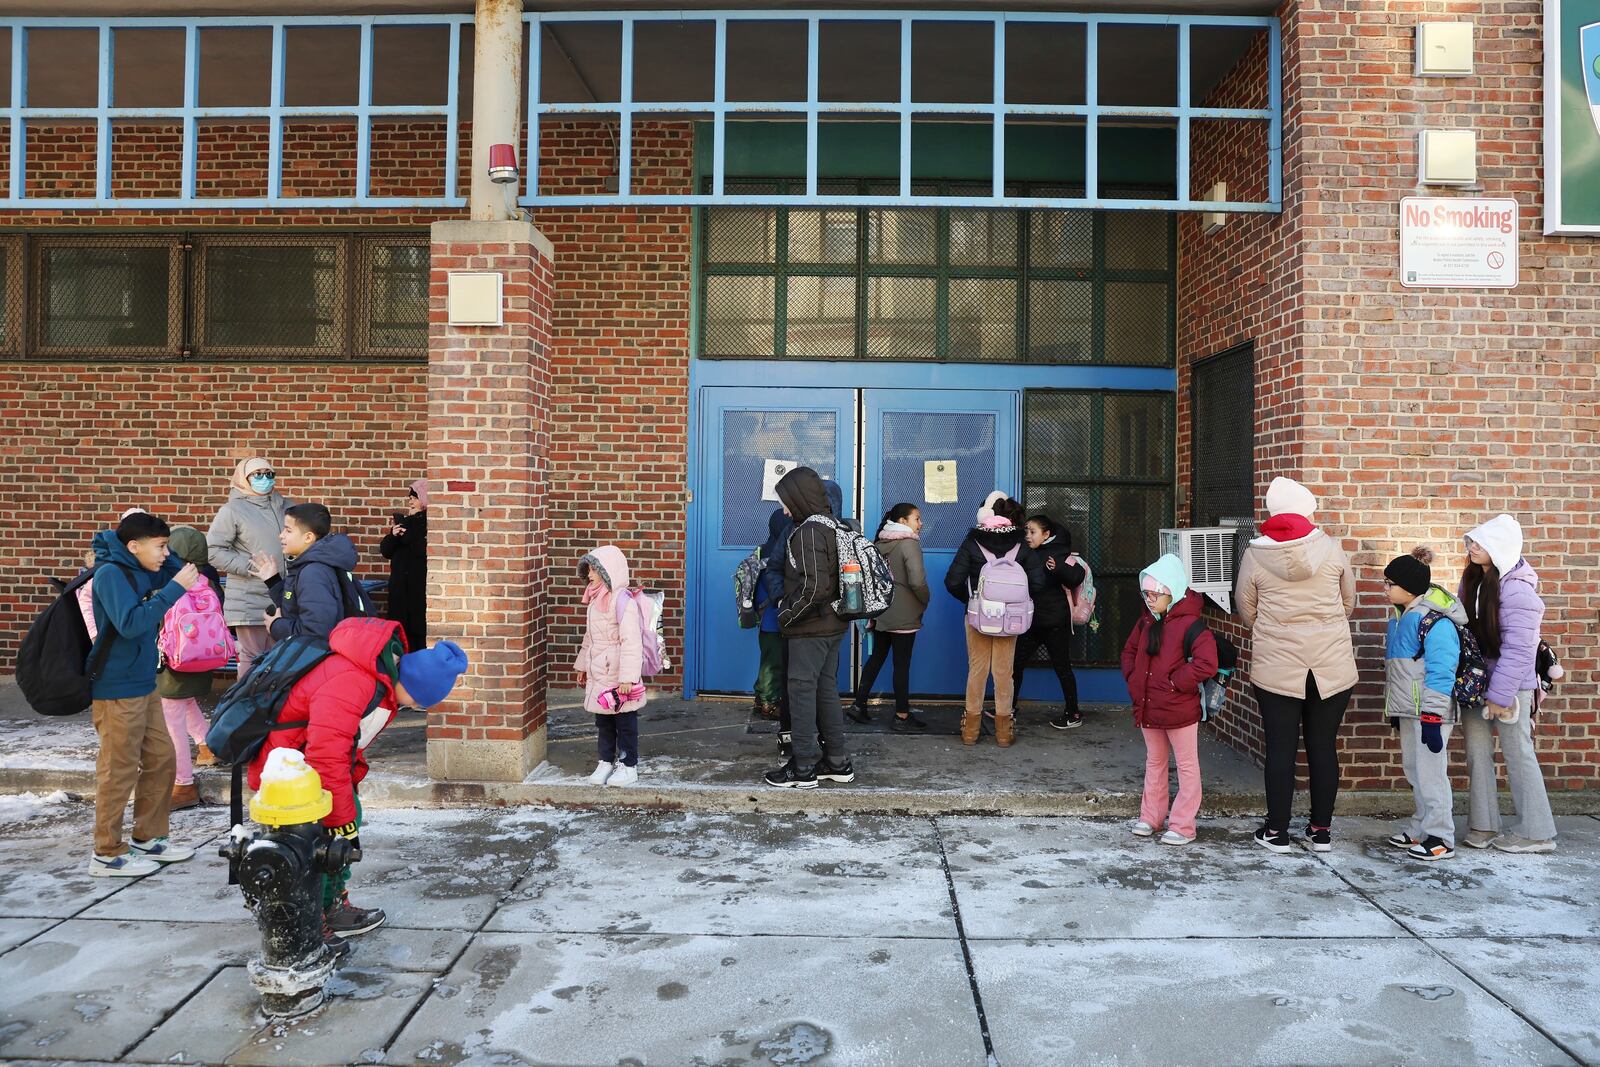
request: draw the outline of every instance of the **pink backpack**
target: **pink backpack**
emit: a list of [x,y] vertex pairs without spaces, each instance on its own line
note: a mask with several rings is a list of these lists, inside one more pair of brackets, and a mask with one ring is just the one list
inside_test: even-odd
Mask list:
[[220,598],[208,580],[200,580],[165,615],[158,639],[158,645],[166,667],[176,672],[189,673],[209,672],[225,666],[236,653],[235,642],[225,623]]
[[[1086,576],[1080,585],[1067,591],[1073,626],[1081,626],[1092,623],[1096,606],[1097,594],[1092,571],[1087,562],[1075,553],[1067,557],[1067,563],[1082,566]],[[1098,629],[1097,622],[1093,627]]]
[[986,561],[980,572],[976,593],[968,597],[967,624],[977,632],[991,636],[1020,636],[1031,628],[1034,610],[1026,571],[1017,560],[1021,544],[999,557],[978,545]]
[[666,654],[662,625],[664,594],[640,589],[627,589],[615,598],[619,625],[626,625],[626,607],[631,601],[638,609],[641,656],[641,678],[647,678],[671,669],[671,663]]

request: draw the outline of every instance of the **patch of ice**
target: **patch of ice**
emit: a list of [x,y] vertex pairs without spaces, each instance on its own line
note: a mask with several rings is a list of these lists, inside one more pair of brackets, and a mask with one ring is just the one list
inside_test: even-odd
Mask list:
[[64,791],[58,790],[47,794],[27,792],[10,795],[0,795],[0,824],[20,823],[55,814],[52,809],[71,803],[73,798]]

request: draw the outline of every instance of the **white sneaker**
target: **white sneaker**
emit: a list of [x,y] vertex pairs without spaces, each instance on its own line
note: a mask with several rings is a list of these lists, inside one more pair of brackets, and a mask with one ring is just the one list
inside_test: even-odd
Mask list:
[[136,840],[130,842],[130,853],[133,857],[152,861],[161,865],[186,861],[194,856],[196,850],[187,847],[172,845],[166,837],[159,837],[143,843]]
[[636,783],[638,779],[638,772],[636,767],[624,765],[619,763],[605,784],[609,786],[628,786]]
[[1154,833],[1154,828],[1150,825],[1142,820],[1137,820],[1130,825],[1129,830],[1133,835],[1146,838],[1151,837]]
[[160,864],[154,860],[139,858],[131,853],[113,857],[92,855],[89,872],[91,876],[102,877],[137,877],[152,874],[160,870]]
[[1163,845],[1186,845],[1193,842],[1195,838],[1185,836],[1174,830],[1168,829],[1159,840]]
[[615,766],[612,762],[600,761],[593,773],[589,776],[588,780],[591,784],[599,786],[607,783],[608,778],[612,775]]

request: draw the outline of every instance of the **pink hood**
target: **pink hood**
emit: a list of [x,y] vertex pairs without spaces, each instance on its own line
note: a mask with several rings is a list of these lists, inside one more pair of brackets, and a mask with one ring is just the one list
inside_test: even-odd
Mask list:
[[598,570],[608,592],[606,599],[609,603],[609,594],[617,590],[629,588],[629,567],[625,557],[620,549],[612,545],[604,545],[595,549],[583,557],[579,565],[579,576],[587,580],[591,566]]

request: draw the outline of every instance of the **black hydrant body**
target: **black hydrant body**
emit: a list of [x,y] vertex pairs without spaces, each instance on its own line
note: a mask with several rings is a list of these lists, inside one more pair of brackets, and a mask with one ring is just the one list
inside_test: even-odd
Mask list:
[[[261,792],[251,803],[251,817],[265,826],[250,829],[237,825],[220,853],[234,865],[247,906],[255,914],[262,938],[262,955],[250,961],[248,972],[267,1016],[283,1018],[303,1014],[320,1006],[337,961],[335,953],[325,945],[323,933],[323,878],[360,859],[359,850],[320,824],[331,807],[331,799],[312,770],[301,760],[280,760],[291,765],[288,773],[299,776],[270,781],[264,773]],[[300,820],[279,823],[279,818]]]

